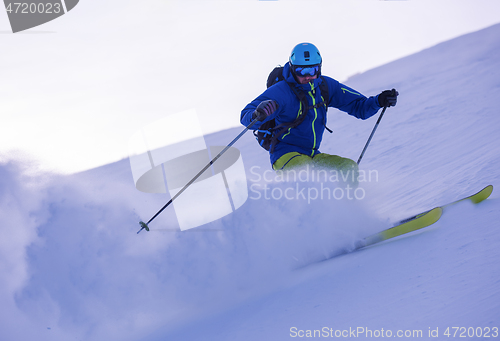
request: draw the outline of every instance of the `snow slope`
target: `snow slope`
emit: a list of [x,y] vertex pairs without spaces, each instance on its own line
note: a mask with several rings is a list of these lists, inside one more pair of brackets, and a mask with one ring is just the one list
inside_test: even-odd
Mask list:
[[[35,166],[15,159],[0,166],[0,218],[3,223],[0,244],[0,336],[2,340],[286,340],[294,337],[293,331],[321,330],[344,331],[366,328],[372,332],[358,337],[384,339],[380,333],[422,331],[422,339],[428,339],[429,331],[437,329],[441,340],[447,327],[500,327],[500,234],[497,230],[500,217],[500,203],[496,189],[489,200],[476,206],[465,202],[449,209],[437,224],[415,235],[298,269],[302,264],[327,257],[350,248],[357,239],[384,228],[399,219],[472,193],[490,183],[500,189],[498,130],[500,123],[496,102],[500,91],[500,24],[469,34],[357,76],[345,83],[368,95],[394,87],[401,93],[397,107],[388,109],[360,167],[377,172],[378,177],[360,186],[367,192],[364,200],[282,200],[249,199],[237,212],[220,220],[186,232],[175,232],[176,220],[172,210],[167,209],[152,225],[152,232],[136,235],[138,219],[147,219],[169,199],[165,196],[140,193],[134,189],[128,159],[68,177],[34,173]],[[331,109],[328,126],[336,132],[324,138],[321,151],[357,158],[376,120],[360,121]],[[267,153],[255,144],[252,134],[246,134],[236,145],[241,151],[250,184],[257,183],[250,167],[269,169]],[[226,145],[242,128],[233,129],[206,136],[207,145]],[[271,188],[283,188],[288,184],[270,183]]]

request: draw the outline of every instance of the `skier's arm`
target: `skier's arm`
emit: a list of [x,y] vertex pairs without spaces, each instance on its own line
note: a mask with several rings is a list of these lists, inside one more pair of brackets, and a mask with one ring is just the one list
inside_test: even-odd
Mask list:
[[[247,126],[255,119],[254,114],[259,104],[265,101],[271,99],[260,96],[254,100],[247,105],[241,112],[240,121],[242,125]],[[268,117],[264,120],[256,123],[249,129],[257,129],[265,122],[270,120],[272,115]]]
[[379,109],[381,108],[378,102],[378,96],[372,96],[368,98],[357,91],[326,76],[328,82],[329,88],[332,89],[330,97],[330,105],[328,106],[334,107],[355,117],[364,120],[376,114]]
[[256,130],[264,123],[275,118],[282,110],[284,106],[283,100],[275,95],[275,91],[271,91],[267,90],[251,102],[242,110],[240,117],[240,121],[244,126],[248,126],[255,118],[254,113],[262,102],[270,100],[275,101],[277,108],[272,114],[267,116],[267,118],[262,121],[258,122],[249,128]]

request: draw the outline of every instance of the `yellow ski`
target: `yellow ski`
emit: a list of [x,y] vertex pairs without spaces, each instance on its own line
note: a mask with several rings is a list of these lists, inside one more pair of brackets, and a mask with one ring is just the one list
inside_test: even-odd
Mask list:
[[404,234],[418,230],[431,225],[438,221],[441,216],[443,211],[441,207],[437,207],[427,212],[422,214],[418,217],[393,227],[382,231],[365,238],[359,242],[355,249],[361,248],[390,239],[400,236]]
[[[450,206],[466,200],[469,200],[476,204],[488,198],[491,194],[493,190],[493,185],[489,185],[484,188],[478,192],[470,196],[457,200],[445,205],[441,206],[440,206],[443,210]],[[431,211],[427,211],[422,213],[421,213],[411,217],[405,219],[398,222],[397,224],[401,224],[415,219]]]
[[450,206],[466,200],[469,200],[476,204],[483,201],[489,197],[493,190],[493,185],[488,185],[480,191],[472,195],[452,202],[446,205],[440,206],[428,211],[416,215],[398,222],[396,226],[377,233],[365,238],[356,245],[356,249],[358,249],[396,237],[400,236],[407,233],[415,231],[433,224],[438,221],[442,214],[444,209]]

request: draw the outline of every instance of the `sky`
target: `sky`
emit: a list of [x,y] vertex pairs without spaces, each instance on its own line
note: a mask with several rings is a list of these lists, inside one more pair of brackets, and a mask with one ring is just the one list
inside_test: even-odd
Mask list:
[[170,115],[187,110],[196,110],[204,134],[238,126],[241,109],[264,90],[267,76],[274,66],[285,63],[293,46],[304,41],[313,42],[323,55],[323,73],[348,84],[349,77],[422,50],[447,40],[500,22],[500,3],[496,0],[419,0],[397,1],[361,0],[343,1],[293,1],[289,0],[271,1],[244,0],[222,1],[170,1],[146,0],[139,3],[127,0],[108,0],[96,2],[82,0],[72,11],[56,20],[23,32],[12,34],[6,12],[0,11],[0,63],[2,67],[0,87],[0,111],[2,126],[0,137],[0,161],[19,159],[32,161],[31,172],[50,171],[61,173],[75,173],[129,157],[129,140],[141,128],[159,121]]

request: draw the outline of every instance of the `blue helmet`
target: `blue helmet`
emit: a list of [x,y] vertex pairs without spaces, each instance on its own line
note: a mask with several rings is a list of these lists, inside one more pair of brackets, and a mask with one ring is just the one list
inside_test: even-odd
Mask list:
[[304,66],[317,65],[321,66],[322,62],[322,58],[319,51],[316,46],[310,43],[302,43],[295,46],[291,52],[289,60],[290,64],[294,66]]

